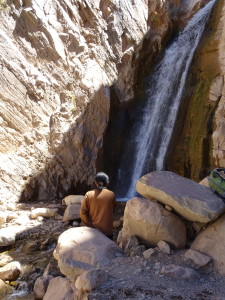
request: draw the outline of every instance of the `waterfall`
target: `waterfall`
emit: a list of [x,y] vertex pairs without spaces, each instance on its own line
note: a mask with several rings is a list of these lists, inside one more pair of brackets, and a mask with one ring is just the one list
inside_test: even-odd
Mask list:
[[[145,105],[138,118],[137,123],[132,130],[132,135],[126,145],[127,149],[122,160],[122,165],[118,172],[118,187],[116,187],[116,192],[119,198],[126,200],[135,196],[136,181],[143,175],[151,171],[164,169],[164,162],[166,154],[172,134],[181,98],[189,68],[196,48],[201,38],[207,19],[216,0],[212,0],[194,15],[185,28],[170,45],[165,51],[163,58],[157,66],[148,81],[148,87],[146,91],[146,100]],[[126,162],[128,156],[130,157],[129,162]],[[123,184],[123,189],[120,188]]]

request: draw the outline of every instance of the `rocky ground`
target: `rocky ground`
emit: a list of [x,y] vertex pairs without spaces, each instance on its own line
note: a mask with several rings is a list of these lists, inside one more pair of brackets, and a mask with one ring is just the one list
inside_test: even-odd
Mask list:
[[192,300],[201,299],[209,299],[220,300],[225,299],[225,279],[214,272],[211,266],[198,271],[200,275],[199,279],[193,282],[185,280],[171,278],[160,274],[160,269],[162,265],[173,263],[183,266],[193,267],[192,263],[184,260],[182,257],[182,253],[175,253],[169,255],[158,252],[149,259],[139,256],[120,258],[112,265],[111,265],[106,268],[109,274],[109,280],[101,287],[91,292],[88,299],[96,300],[131,299],[188,299]]
[[[105,267],[109,277],[108,281],[100,287],[92,291],[88,296],[84,296],[84,299],[96,300],[149,299],[180,299],[205,300],[209,299],[218,300],[225,300],[225,277],[221,276],[214,271],[211,263],[204,267],[200,268],[189,259],[184,257],[185,250],[174,251],[170,254],[164,253],[157,248],[155,248],[154,254],[147,258],[144,257],[141,252],[137,253],[133,252],[128,256],[118,258],[111,264]],[[0,299],[9,300],[14,299],[33,300],[34,296],[32,292],[32,287],[37,277],[41,276],[48,263],[52,258],[52,253],[57,242],[57,237],[65,230],[73,225],[70,223],[63,224],[59,221],[50,219],[46,219],[43,223],[28,230],[20,235],[15,245],[7,248],[1,249],[1,253],[0,257],[6,253],[11,255],[14,259],[19,261],[24,266],[19,279],[15,284],[16,288],[14,294]],[[171,264],[192,268],[199,274],[199,278],[193,281],[185,280],[178,278],[173,278],[160,272],[162,266],[170,265]],[[122,225],[120,221],[122,218],[125,204],[121,203],[117,208],[115,219],[118,225],[114,232],[114,238],[115,240]],[[57,269],[51,271],[57,276]]]

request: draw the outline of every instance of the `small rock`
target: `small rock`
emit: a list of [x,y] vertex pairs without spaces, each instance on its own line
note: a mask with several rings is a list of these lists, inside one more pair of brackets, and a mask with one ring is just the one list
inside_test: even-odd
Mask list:
[[14,219],[18,218],[18,216],[17,212],[12,212],[7,216],[7,220],[8,222]]
[[141,245],[136,248],[130,250],[130,256],[137,256],[139,257],[143,255],[143,253],[146,249],[144,245]]
[[5,280],[3,281],[7,280],[12,281],[16,280],[19,276],[21,272],[21,266],[19,262],[15,261],[9,263],[3,267],[0,268],[0,279]]
[[135,237],[134,235],[130,237],[127,243],[124,251],[126,255],[130,255],[131,251],[132,250],[138,247],[139,246],[139,242],[136,237],[136,235]]
[[165,265],[161,267],[160,273],[171,277],[176,279],[180,279],[187,280],[191,282],[193,282],[197,279],[199,278],[199,274],[197,272],[190,268],[186,268],[172,264],[170,265]]
[[97,287],[101,285],[108,280],[108,275],[104,270],[100,269],[91,269],[93,270],[86,271],[81,274],[77,279],[75,283],[75,287],[80,291],[85,292],[89,292]]
[[120,220],[115,220],[113,223],[113,228],[116,229],[120,227],[122,223],[122,221]]
[[78,227],[79,226],[79,222],[75,221],[74,221],[72,225],[74,227]]
[[151,248],[143,252],[143,256],[147,259],[148,259],[157,251],[155,249]]
[[57,208],[36,208],[31,211],[30,216],[31,219],[35,219],[39,216],[46,217],[46,218],[50,218],[54,217],[58,210]]
[[211,260],[211,257],[208,256],[204,254],[197,251],[195,251],[191,249],[190,248],[187,252],[186,250],[185,257],[190,259],[195,262],[194,263],[200,267],[207,265]]
[[66,299],[70,300],[74,299],[73,296],[74,293],[71,287],[70,279],[59,276],[51,279],[48,285],[47,290],[45,294],[43,299],[45,300],[62,299]]
[[0,229],[0,246],[6,246],[13,245],[15,242],[17,230],[18,229],[14,226],[10,227]]
[[165,205],[165,209],[169,210],[167,211],[172,211],[173,209],[171,206],[167,205]]
[[157,245],[162,252],[167,254],[171,254],[171,249],[169,244],[164,241],[159,241]]
[[7,218],[7,214],[4,212],[0,212],[0,226],[4,224],[6,222]]
[[12,262],[13,258],[10,256],[6,254],[2,254],[1,256],[0,254],[0,267],[2,267],[9,263],[10,262]]
[[62,216],[57,213],[55,215],[55,220],[60,220],[60,222],[63,218],[63,216]]
[[66,209],[63,216],[62,222],[70,221],[75,220],[80,218],[80,212],[81,204],[79,203],[77,204],[69,204]]
[[62,204],[64,205],[68,205],[66,206],[73,204],[81,204],[82,200],[84,199],[84,195],[70,195],[62,199]]
[[35,295],[35,299],[43,299],[44,296],[47,290],[48,286],[48,285],[50,281],[50,280],[54,277],[50,275],[48,276],[42,276],[38,278],[37,279],[35,282],[33,290]]

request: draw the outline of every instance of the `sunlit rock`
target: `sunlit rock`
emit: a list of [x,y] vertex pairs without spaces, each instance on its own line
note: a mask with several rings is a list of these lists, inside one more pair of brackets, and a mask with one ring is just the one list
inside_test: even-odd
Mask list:
[[177,248],[181,248],[185,246],[186,240],[186,228],[183,222],[175,215],[167,210],[164,209],[162,205],[154,202],[147,199],[141,198],[133,198],[126,203],[124,214],[124,220],[123,227],[119,234],[118,239],[118,243],[127,244],[127,242],[132,235],[135,235],[140,241],[145,243],[149,245],[155,245],[162,240],[168,242],[172,247]]
[[170,206],[179,214],[187,220],[200,222],[202,223],[206,223],[216,219],[225,211],[225,204],[222,199],[215,195],[212,190],[191,180],[178,175],[172,172],[166,171],[155,171],[140,178],[137,182],[136,189],[138,193],[149,199],[153,198],[162,203]]
[[12,281],[17,280],[21,272],[21,266],[19,262],[15,261],[13,262],[11,262],[4,266],[0,268],[0,279],[4,280],[5,281],[7,280]]
[[171,254],[171,249],[169,244],[164,241],[159,241],[159,243],[157,245],[161,251],[167,254]]
[[60,277],[61,276],[51,279],[48,285],[48,287],[43,299],[44,300],[62,299],[69,300],[74,300],[73,294],[74,294],[73,290],[72,290],[70,281],[68,278]]
[[18,231],[18,228],[14,226],[12,227],[8,227],[0,229],[0,246],[7,246],[12,245],[14,244],[16,239],[16,235]]
[[186,251],[184,256],[187,258],[191,259],[197,266],[201,267],[206,265],[211,261],[211,257],[208,257],[210,256],[204,254],[197,251],[195,251],[191,249],[187,250],[189,251]]
[[73,204],[81,204],[82,201],[84,197],[84,195],[69,195],[62,199],[62,204],[64,205],[68,205],[66,206]]
[[13,258],[9,255],[3,253],[3,254],[0,255],[0,267],[2,267],[9,263],[10,262],[12,262]]
[[76,280],[75,282],[75,286],[78,291],[85,292],[89,292],[101,285],[108,280],[108,274],[102,269],[94,269],[92,270],[83,272]]
[[0,212],[0,228],[1,226],[2,225],[6,222],[7,218],[8,217],[6,212]]
[[72,280],[75,276],[80,275],[83,271],[87,271],[107,264],[113,259],[115,259],[118,255],[122,255],[123,251],[118,247],[116,243],[109,239],[99,231],[95,229],[87,227],[79,227],[77,228],[72,228],[62,233],[59,237],[57,246],[53,253],[54,257],[58,260],[58,264],[61,272]]
[[199,233],[194,241],[191,246],[191,249],[197,251],[206,255],[212,258],[213,265],[216,270],[218,270],[223,276],[225,273],[225,263],[224,265],[225,257],[225,237],[224,233],[225,227],[225,215],[221,216],[218,220],[207,227],[206,229]]
[[206,186],[210,188],[208,180],[208,178],[206,177],[200,181],[199,184]]
[[47,290],[49,283],[49,281],[54,277],[50,275],[47,276],[44,276],[38,277],[36,281],[35,282],[33,289],[34,295],[35,295],[35,299],[43,299],[44,296]]
[[40,216],[42,217],[49,218],[53,218],[57,212],[59,210],[56,208],[36,208],[31,211],[30,216],[31,219],[35,219]]

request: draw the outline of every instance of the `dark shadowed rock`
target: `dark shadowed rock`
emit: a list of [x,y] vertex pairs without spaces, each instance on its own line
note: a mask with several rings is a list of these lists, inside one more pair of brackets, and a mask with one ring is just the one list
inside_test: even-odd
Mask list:
[[207,223],[215,219],[225,211],[225,204],[222,199],[218,197],[207,187],[169,171],[155,171],[140,178],[137,182],[136,188],[137,192],[147,198],[153,198],[163,203],[163,204],[171,206],[175,211],[186,219],[192,221],[197,221],[203,223]]

